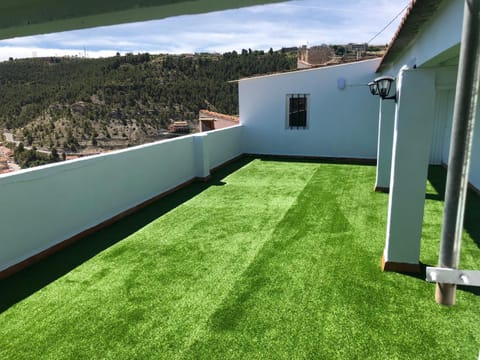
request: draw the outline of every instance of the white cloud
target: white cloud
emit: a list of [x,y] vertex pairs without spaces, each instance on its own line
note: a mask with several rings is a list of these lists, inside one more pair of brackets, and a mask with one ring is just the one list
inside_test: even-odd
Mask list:
[[[320,0],[297,0],[286,2],[205,14],[183,16],[154,21],[98,28],[0,41],[0,60],[32,56],[33,51],[39,56],[83,54],[85,47],[90,57],[126,52],[177,53],[211,51],[222,52],[247,48],[257,49],[280,48],[286,46],[297,46],[307,43],[311,45],[326,43],[330,44],[368,41],[372,37],[408,4],[410,0],[346,0],[342,1]],[[376,39],[375,43],[383,44],[389,42],[401,18]]]
[[[10,58],[20,58],[43,57],[48,57],[53,56],[62,57],[66,56],[75,57],[85,57],[85,49],[70,49],[48,48],[48,49],[36,47],[14,47],[6,46],[1,48],[0,61],[6,60]],[[100,57],[108,57],[113,56],[117,53],[115,51],[107,50],[96,50],[94,51],[87,51],[86,53],[87,57],[97,58]]]

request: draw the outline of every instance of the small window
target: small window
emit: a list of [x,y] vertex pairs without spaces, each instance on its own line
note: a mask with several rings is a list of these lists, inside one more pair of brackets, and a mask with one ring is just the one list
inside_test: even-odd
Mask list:
[[287,121],[287,128],[307,128],[308,110],[308,94],[292,94],[287,96],[288,114]]

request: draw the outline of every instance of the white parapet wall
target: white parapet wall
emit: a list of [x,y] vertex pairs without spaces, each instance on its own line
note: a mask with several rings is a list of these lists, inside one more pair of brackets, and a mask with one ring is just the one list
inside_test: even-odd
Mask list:
[[[380,60],[374,59],[352,63],[244,79],[239,81],[240,116],[241,122],[244,126],[244,152],[259,154],[376,159],[378,126],[378,97],[370,94],[367,84],[377,76],[375,72]],[[298,94],[308,96],[307,103],[308,120],[306,128],[289,128],[287,124],[288,108],[288,96]]]
[[243,141],[243,126],[237,126],[211,131],[208,132],[207,143],[208,154],[210,169],[216,168],[224,163],[229,159],[232,159],[238,156],[241,152]]
[[[1,224],[0,247],[0,272],[88,229],[108,220],[125,211],[195,178],[208,176],[209,170],[241,155],[242,125],[205,134],[198,134],[139,146],[106,154],[24,170],[12,174],[0,175],[0,218]],[[198,148],[207,150],[199,155]]]

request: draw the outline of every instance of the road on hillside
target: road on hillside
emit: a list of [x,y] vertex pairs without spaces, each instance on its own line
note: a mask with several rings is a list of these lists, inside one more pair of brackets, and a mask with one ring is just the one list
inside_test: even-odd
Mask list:
[[[14,136],[12,133],[4,132],[3,135],[7,143],[14,143],[15,145],[19,145],[20,141],[16,141],[14,140]],[[52,154],[50,150],[38,149],[37,149],[35,150],[39,153],[40,153],[48,155]],[[25,146],[23,147],[27,150],[31,150],[33,148],[30,146]]]

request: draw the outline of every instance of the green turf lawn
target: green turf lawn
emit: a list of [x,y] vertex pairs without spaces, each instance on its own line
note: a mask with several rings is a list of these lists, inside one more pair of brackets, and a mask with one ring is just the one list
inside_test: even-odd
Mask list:
[[[0,359],[188,359],[193,358],[214,359],[476,359],[480,348],[480,296],[471,288],[457,291],[457,305],[451,308],[441,307],[434,302],[434,286],[417,277],[380,271],[380,261],[384,244],[388,195],[373,192],[375,167],[311,162],[256,159],[244,160],[216,174],[210,183],[192,185],[41,263],[1,283]],[[437,262],[441,223],[443,170],[432,167],[427,188],[422,262],[433,265]],[[477,198],[470,198],[461,263],[463,269],[480,269],[480,204]]]

